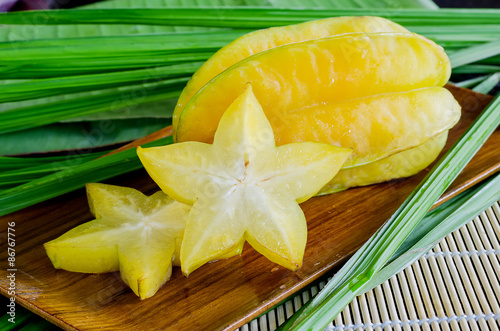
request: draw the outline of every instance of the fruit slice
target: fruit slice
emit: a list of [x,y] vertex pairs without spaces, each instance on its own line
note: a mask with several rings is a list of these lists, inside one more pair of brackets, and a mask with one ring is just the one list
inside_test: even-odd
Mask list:
[[386,158],[363,166],[342,170],[326,185],[318,192],[318,196],[342,191],[350,187],[363,186],[374,184],[394,179],[408,177],[416,174],[424,169],[432,163],[438,156],[445,145],[448,135],[448,131],[445,132],[417,147],[394,154]]
[[[255,92],[275,132],[281,126],[287,127],[289,114],[299,111],[304,112],[319,105],[329,106],[345,101],[382,94],[408,91],[425,87],[444,85],[450,76],[449,60],[441,47],[426,39],[415,34],[375,33],[373,34],[349,34],[282,46],[254,55],[240,62],[223,72],[206,85],[194,96],[181,114],[177,130],[177,141],[196,141],[211,142],[221,116],[227,106],[244,88],[245,82],[251,82]],[[374,155],[386,155],[413,147],[402,145],[394,146],[394,151],[381,151],[375,140],[367,149]],[[357,158],[352,158],[347,166],[368,163],[368,158],[357,152]],[[419,116],[418,112],[404,115],[404,121],[418,120]],[[372,136],[376,135],[378,128],[371,126],[357,130],[374,130]],[[450,126],[450,122],[441,123],[444,130]],[[287,136],[294,136],[297,132],[290,129]],[[275,134],[277,142],[281,140],[280,134]]]
[[148,197],[135,189],[95,183],[86,185],[90,208],[96,218],[69,231],[58,238],[44,244],[48,256],[55,267],[75,272],[98,273],[119,271],[122,278],[141,299],[150,298],[170,278],[172,264],[176,243],[182,239],[186,220],[191,207],[175,201],[160,191]]
[[[214,255],[211,259],[210,262],[226,259],[239,255],[242,253],[243,248],[245,241],[241,239],[241,242],[236,245],[230,250],[222,252],[218,255]],[[177,242],[176,240],[176,246],[174,256],[174,258],[172,262],[172,265],[176,267],[180,267],[181,266],[180,255],[182,240],[178,240]]]
[[379,17],[363,16],[361,17],[337,17],[318,20],[282,27],[275,27],[251,32],[235,40],[218,51],[199,68],[192,77],[181,94],[173,114],[173,127],[176,128],[179,116],[186,105],[196,92],[216,76],[234,64],[250,56],[282,45],[327,37],[340,34],[351,33],[396,32],[409,32],[407,29],[389,20]]
[[243,94],[236,99],[223,115],[212,145],[196,142],[179,143],[167,146],[143,149],[139,147],[137,152],[146,170],[164,191],[180,201],[193,204],[187,223],[181,249],[181,268],[186,275],[215,257],[232,250],[245,239],[257,250],[271,260],[293,270],[301,267],[307,236],[305,217],[298,204],[312,196],[335,175],[351,153],[349,149],[314,142],[289,144],[276,148],[272,129],[248,84]]

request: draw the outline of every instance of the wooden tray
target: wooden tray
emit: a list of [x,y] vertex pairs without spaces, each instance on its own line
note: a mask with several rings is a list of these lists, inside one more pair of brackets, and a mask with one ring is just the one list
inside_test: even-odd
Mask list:
[[[164,285],[154,297],[141,301],[123,284],[117,273],[97,275],[80,274],[54,269],[45,254],[42,244],[60,235],[78,224],[91,220],[84,191],[80,190],[3,217],[0,227],[1,238],[6,239],[7,221],[14,221],[16,233],[16,302],[65,329],[94,330],[208,330],[233,329],[249,321],[342,263],[366,241],[400,205],[425,175],[428,170],[411,178],[350,190],[329,196],[314,198],[301,205],[306,215],[309,232],[303,267],[297,272],[291,272],[270,262],[247,245],[242,255],[203,266],[186,279],[176,267],[170,281]],[[463,172],[440,202],[465,189],[500,169],[500,129],[497,130]],[[452,130],[446,149],[460,136],[484,107],[491,101],[491,97],[449,86],[449,88],[462,105],[464,113],[459,124]],[[110,183],[135,187],[146,193],[153,193],[157,188],[143,170],[108,181]],[[7,297],[8,284],[6,267],[0,269],[0,291]],[[2,265],[6,266],[7,251],[6,240],[2,240],[0,250]]]

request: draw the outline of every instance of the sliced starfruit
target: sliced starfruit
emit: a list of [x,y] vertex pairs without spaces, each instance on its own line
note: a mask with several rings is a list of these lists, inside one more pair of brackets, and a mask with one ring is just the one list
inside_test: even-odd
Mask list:
[[[343,135],[352,136],[352,143],[358,143],[359,138],[376,137],[386,141],[396,140],[404,143],[390,146],[379,144],[379,139],[365,139],[367,145],[363,152],[354,149],[354,154],[344,167],[349,167],[368,163],[397,152],[418,146],[430,138],[452,127],[459,118],[460,108],[452,96],[441,88],[428,89],[421,93],[431,105],[434,101],[448,107],[438,110],[417,109],[408,101],[402,110],[396,102],[417,93],[411,90],[444,85],[450,76],[449,60],[441,47],[419,35],[407,33],[374,33],[370,34],[349,34],[281,46],[249,57],[239,62],[219,75],[201,89],[186,106],[180,117],[177,129],[177,141],[193,141],[211,142],[221,116],[233,99],[243,91],[246,82],[251,82],[255,92],[274,130],[277,143],[286,143],[302,133],[320,137],[314,141],[321,141],[326,136],[334,135],[328,142]],[[382,109],[386,115],[382,120],[398,125],[402,123],[413,123],[415,127],[412,135],[414,139],[400,139],[403,132],[396,129],[387,131],[385,123],[369,123],[353,129],[353,120],[361,120],[359,116],[375,116]],[[332,111],[340,114],[343,108],[352,105],[359,107],[349,116],[332,116],[313,129],[294,120],[294,115],[315,116]],[[428,132],[424,122],[429,120],[437,124]],[[345,127],[352,131],[336,133],[335,128]],[[377,108],[369,108],[368,102],[374,102]],[[439,100],[443,95],[444,101]]]
[[250,56],[282,45],[327,37],[347,33],[401,32],[410,32],[398,24],[384,18],[369,16],[349,16],[347,17],[336,17],[312,21],[288,26],[276,27],[255,31],[244,35],[219,50],[196,71],[182,92],[177,102],[172,118],[175,136],[175,130],[180,114],[193,95],[213,78],[234,64]]
[[247,84],[244,91],[228,108],[222,117],[212,145],[199,142],[188,142],[144,149],[139,147],[137,151],[143,165],[162,190],[179,201],[193,205],[187,223],[181,249],[181,266],[183,273],[187,275],[216,256],[229,252],[246,240],[258,251],[274,262],[293,270],[301,266],[307,238],[306,218],[298,204],[317,193],[319,189],[331,180],[351,153],[349,149],[320,143],[308,142],[289,144],[276,147],[272,129],[252,91],[251,85]]
[[148,197],[135,189],[103,184],[94,183],[86,185],[90,208],[96,219],[78,226],[59,237],[44,244],[45,250],[54,267],[76,272],[97,273],[120,271],[121,278],[128,284],[135,294],[143,299],[153,296],[157,291],[170,277],[176,246],[180,246],[187,218],[191,207],[173,200],[161,191]]

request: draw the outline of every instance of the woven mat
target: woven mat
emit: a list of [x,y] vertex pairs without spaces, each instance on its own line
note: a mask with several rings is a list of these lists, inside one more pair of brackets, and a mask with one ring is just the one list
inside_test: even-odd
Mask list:
[[[355,298],[333,321],[327,329],[328,331],[387,330],[500,330],[500,201],[494,204],[461,228],[447,236],[422,258],[406,269],[372,290]],[[288,318],[324,286],[326,282],[321,282],[303,291],[290,300],[238,329],[242,331],[273,331]]]

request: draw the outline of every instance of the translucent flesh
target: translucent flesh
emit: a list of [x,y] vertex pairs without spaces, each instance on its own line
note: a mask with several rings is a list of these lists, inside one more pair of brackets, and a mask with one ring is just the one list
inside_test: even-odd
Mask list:
[[181,249],[181,266],[184,273],[188,274],[216,256],[230,252],[247,240],[254,248],[273,261],[294,270],[301,266],[307,235],[305,219],[298,203],[313,195],[334,176],[351,153],[349,149],[318,143],[297,143],[276,148],[272,129],[248,84],[243,92],[231,105],[225,113],[216,132],[213,145],[191,142],[147,149],[138,148],[138,154],[147,171],[163,190],[186,202],[194,202],[187,223]]
[[176,245],[182,238],[190,206],[174,201],[162,192],[158,192],[149,197],[133,189],[102,184],[87,184],[87,192],[92,213],[96,216],[95,220],[82,224],[44,245],[47,254],[55,267],[76,272],[97,273],[115,271],[119,270],[122,278],[141,299],[151,297],[169,279]]

